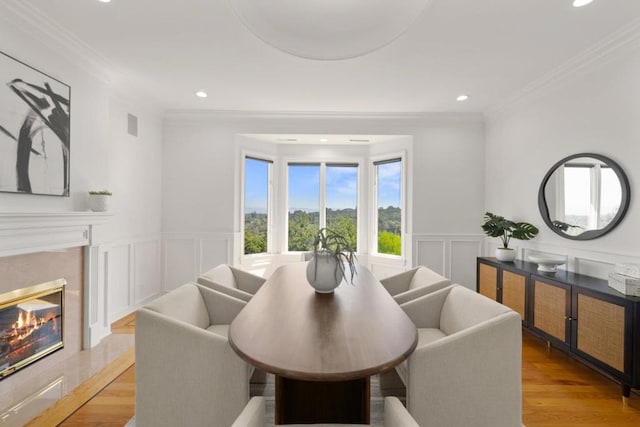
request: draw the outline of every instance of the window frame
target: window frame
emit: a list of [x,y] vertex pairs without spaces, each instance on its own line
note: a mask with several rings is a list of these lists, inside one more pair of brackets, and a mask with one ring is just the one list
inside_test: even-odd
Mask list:
[[319,230],[326,226],[326,170],[327,166],[352,166],[357,168],[356,218],[357,248],[362,248],[362,208],[362,190],[363,186],[362,177],[363,160],[359,159],[336,160],[330,159],[284,159],[283,164],[283,172],[285,179],[284,194],[285,194],[283,207],[285,212],[282,236],[283,240],[282,247],[282,253],[293,254],[299,254],[305,251],[289,251],[289,165],[320,165],[319,211]]
[[[370,156],[369,163],[370,170],[369,174],[371,191],[370,196],[370,224],[369,228],[370,232],[369,237],[369,252],[372,256],[385,258],[391,260],[403,260],[407,258],[407,248],[406,244],[407,236],[407,200],[406,196],[407,186],[407,157],[406,152],[402,152],[388,153],[377,156]],[[399,160],[401,164],[401,192],[400,196],[401,220],[401,255],[386,254],[378,252],[378,182],[377,165],[391,162],[395,160]]]
[[[258,257],[272,254],[275,252],[274,247],[274,220],[275,216],[274,203],[274,174],[276,167],[276,158],[262,153],[256,153],[244,151],[241,157],[241,186],[240,209],[241,216],[240,227],[240,252],[242,257]],[[267,207],[267,250],[264,252],[249,254],[244,253],[245,237],[245,214],[246,184],[246,159],[268,162]]]

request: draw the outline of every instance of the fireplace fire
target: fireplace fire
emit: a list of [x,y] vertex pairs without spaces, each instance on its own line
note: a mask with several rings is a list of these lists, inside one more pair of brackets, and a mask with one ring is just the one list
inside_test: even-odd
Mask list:
[[20,369],[63,347],[63,312],[65,279],[53,281],[21,289],[0,295],[0,380]]

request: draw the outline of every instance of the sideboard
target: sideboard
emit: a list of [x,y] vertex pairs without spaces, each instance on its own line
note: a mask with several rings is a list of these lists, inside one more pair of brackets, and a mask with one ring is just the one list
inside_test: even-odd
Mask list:
[[640,297],[626,296],[609,287],[606,280],[562,270],[552,273],[538,272],[537,264],[519,260],[504,263],[493,258],[477,257],[477,292],[508,306],[520,314],[524,328],[543,338],[551,346],[559,348],[577,359],[602,371],[622,384],[623,401],[629,397],[631,388],[638,389],[640,385]]

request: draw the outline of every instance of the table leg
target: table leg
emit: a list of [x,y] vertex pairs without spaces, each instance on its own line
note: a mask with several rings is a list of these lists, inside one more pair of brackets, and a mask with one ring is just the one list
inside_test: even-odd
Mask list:
[[276,375],[275,386],[275,424],[314,423],[331,423],[370,424],[370,377],[349,381],[327,382],[294,380]]

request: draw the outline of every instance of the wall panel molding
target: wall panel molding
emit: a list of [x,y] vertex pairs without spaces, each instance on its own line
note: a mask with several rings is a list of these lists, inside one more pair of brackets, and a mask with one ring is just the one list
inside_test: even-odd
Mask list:
[[475,274],[476,256],[482,256],[484,235],[480,234],[456,234],[414,233],[413,238],[414,252],[412,266],[424,265],[449,278],[454,282],[469,287],[475,286]]
[[100,340],[111,333],[110,328],[111,323],[134,311],[148,301],[162,294],[161,279],[161,260],[160,256],[161,240],[160,233],[151,235],[105,242],[85,247],[85,275],[87,283],[85,287],[85,323],[84,348],[90,348],[98,344]]
[[163,261],[162,272],[162,288],[165,293],[185,283],[195,280],[200,273],[220,264],[233,264],[233,251],[234,233],[230,232],[173,232],[162,234],[162,257]]

